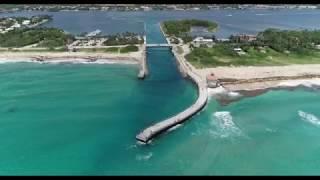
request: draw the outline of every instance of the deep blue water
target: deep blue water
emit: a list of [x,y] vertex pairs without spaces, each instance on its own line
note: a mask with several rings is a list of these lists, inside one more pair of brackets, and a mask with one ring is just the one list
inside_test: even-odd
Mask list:
[[2,16],[14,15],[21,16],[31,16],[37,14],[48,14],[53,15],[55,20],[48,24],[48,26],[53,26],[62,28],[67,31],[73,33],[78,33],[92,31],[100,28],[105,34],[129,31],[136,32],[144,32],[143,22],[147,23],[147,29],[155,27],[154,25],[164,20],[171,19],[195,18],[216,21],[219,25],[219,30],[216,34],[216,36],[222,38],[227,37],[234,33],[256,33],[270,27],[286,29],[314,29],[320,27],[318,20],[320,17],[320,12],[318,9],[312,10],[308,9],[300,10],[285,9],[283,10],[222,10],[200,11],[163,11],[131,12],[119,12],[113,11],[109,12],[97,11],[60,12],[21,12],[9,14],[7,13],[0,14]]

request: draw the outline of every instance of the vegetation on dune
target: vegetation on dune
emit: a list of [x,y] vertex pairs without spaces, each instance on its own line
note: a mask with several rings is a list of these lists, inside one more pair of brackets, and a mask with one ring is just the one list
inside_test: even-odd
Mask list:
[[164,21],[161,25],[165,33],[170,36],[173,36],[182,38],[184,42],[188,42],[192,41],[192,38],[189,34],[190,30],[191,32],[191,27],[196,27],[194,26],[207,28],[207,30],[212,32],[216,30],[218,26],[217,23],[209,21],[203,20],[191,19],[187,19],[185,20],[172,20]]
[[199,68],[209,67],[224,66],[231,66],[252,65],[256,66],[275,65],[303,64],[307,64],[320,63],[320,51],[312,50],[308,51],[308,53],[293,52],[289,53],[279,52],[266,46],[263,50],[250,46],[241,47],[245,53],[244,55],[238,55],[229,44],[218,44],[211,48],[195,48],[190,54],[186,55],[186,59],[194,65]]
[[72,40],[73,36],[65,34],[62,30],[54,28],[33,28],[29,29],[16,29],[7,33],[3,34],[0,34],[0,46],[3,47],[21,47],[29,45],[38,43],[38,47],[49,47],[47,48],[56,47],[60,47],[66,45],[68,41]]
[[[227,66],[234,65],[232,66],[249,65],[277,65],[300,64],[305,64],[320,63],[320,50],[315,48],[315,45],[320,44],[320,31],[311,31],[305,30],[301,31],[293,30],[288,30],[268,29],[257,34],[257,40],[250,42],[238,42],[234,41],[221,43],[219,42],[211,48],[202,47],[194,48],[190,54],[186,55],[186,59],[199,68],[204,67]],[[233,48],[241,48],[244,54],[240,55]]]
[[103,51],[108,52],[118,52],[119,51],[119,47],[112,47],[108,48],[104,48],[106,49]]
[[120,48],[118,47],[111,47],[107,48],[81,48],[76,51],[83,52],[107,52],[116,53],[118,52]]

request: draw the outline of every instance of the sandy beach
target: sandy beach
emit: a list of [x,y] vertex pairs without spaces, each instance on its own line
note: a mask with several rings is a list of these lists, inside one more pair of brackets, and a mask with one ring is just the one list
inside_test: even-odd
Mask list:
[[310,84],[314,83],[317,84],[320,76],[320,64],[308,64],[304,65],[299,65],[277,66],[258,66],[236,67],[221,67],[213,68],[197,69],[196,72],[206,79],[206,75],[212,72],[220,79],[229,79],[238,80],[238,82],[241,82],[241,80],[246,80],[255,79],[257,82],[244,83],[227,83],[224,85],[228,90],[233,91],[245,91],[258,90],[277,87],[282,86],[290,86],[302,84],[306,82]]
[[139,64],[143,56],[142,52],[141,50],[137,52],[125,53],[124,54],[118,53],[111,53],[89,52],[4,52],[0,53],[0,63],[15,62],[35,62],[58,63],[66,62],[79,63],[114,63],[135,64]]

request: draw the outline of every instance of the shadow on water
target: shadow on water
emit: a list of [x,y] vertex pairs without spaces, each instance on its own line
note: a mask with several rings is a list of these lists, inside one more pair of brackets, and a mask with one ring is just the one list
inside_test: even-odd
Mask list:
[[[194,88],[190,82],[182,77],[176,66],[176,62],[169,48],[148,48],[147,58],[148,62],[149,71],[150,73],[146,79],[141,83],[141,91],[145,92],[145,101],[149,101],[151,100],[158,103],[150,103],[153,111],[158,114],[157,118],[153,120],[151,119],[146,119],[141,123],[144,125],[150,125],[163,119],[173,115],[177,113],[185,108],[192,103],[193,100],[192,97],[182,97],[186,94],[190,94],[187,92]],[[149,118],[155,117],[150,114]],[[175,101],[180,100],[179,104]],[[184,103],[180,103],[182,99]]]

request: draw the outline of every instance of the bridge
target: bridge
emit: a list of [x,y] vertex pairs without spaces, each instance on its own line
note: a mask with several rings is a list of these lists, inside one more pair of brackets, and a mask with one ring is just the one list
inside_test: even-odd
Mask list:
[[172,47],[172,45],[164,43],[160,44],[147,44],[146,47]]

